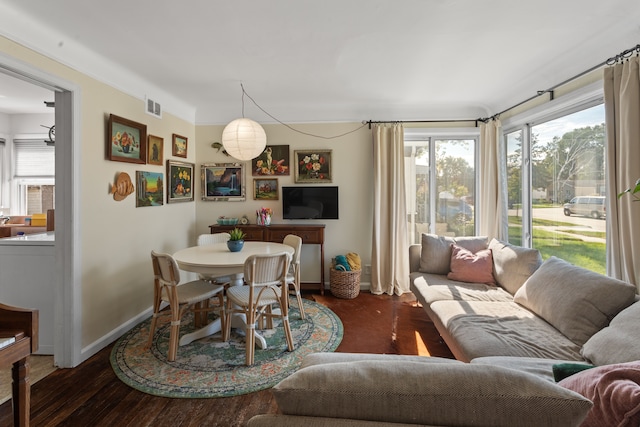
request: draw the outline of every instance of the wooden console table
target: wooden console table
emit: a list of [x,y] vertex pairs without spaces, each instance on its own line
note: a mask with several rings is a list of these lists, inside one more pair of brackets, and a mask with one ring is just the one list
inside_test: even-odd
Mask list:
[[246,233],[245,241],[264,241],[282,243],[286,235],[293,234],[302,237],[302,244],[316,244],[320,246],[320,262],[321,266],[320,283],[301,283],[301,288],[306,289],[311,289],[319,287],[320,293],[324,296],[324,234],[325,224],[302,225],[292,224],[272,224],[268,226],[256,225],[219,225],[215,224],[209,226],[211,234],[222,232],[227,232],[235,228],[239,228]]
[[38,349],[38,310],[23,309],[0,304],[0,368],[12,366],[12,390],[14,426],[18,427],[28,427],[30,422],[30,399],[29,356]]

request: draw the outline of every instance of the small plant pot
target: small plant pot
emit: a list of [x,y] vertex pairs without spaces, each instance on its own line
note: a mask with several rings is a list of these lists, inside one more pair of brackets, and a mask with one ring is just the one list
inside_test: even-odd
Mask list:
[[238,252],[242,250],[244,244],[244,240],[229,240],[228,242],[227,240],[227,245],[230,251],[233,252]]

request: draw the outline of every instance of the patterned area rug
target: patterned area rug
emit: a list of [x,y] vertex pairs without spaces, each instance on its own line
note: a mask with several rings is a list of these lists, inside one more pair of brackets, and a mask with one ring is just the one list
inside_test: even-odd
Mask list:
[[[169,338],[169,324],[165,323],[156,331],[151,349],[145,349],[149,333],[150,319],[138,325],[118,340],[113,349],[110,358],[111,364],[118,378],[131,387],[152,395],[177,398],[203,398],[237,396],[269,388],[296,371],[307,354],[324,351],[334,351],[341,342],[343,335],[343,326],[339,318],[328,308],[313,301],[303,299],[306,320],[300,320],[297,300],[291,299],[289,316],[295,348],[293,352],[288,352],[283,329],[276,320],[274,329],[261,331],[267,342],[267,349],[256,348],[254,366],[245,366],[245,338],[233,329],[229,342],[222,342],[220,333],[193,342],[178,349],[178,356],[174,362],[167,361],[167,350]],[[186,314],[181,330],[182,335],[193,330],[191,318]]]

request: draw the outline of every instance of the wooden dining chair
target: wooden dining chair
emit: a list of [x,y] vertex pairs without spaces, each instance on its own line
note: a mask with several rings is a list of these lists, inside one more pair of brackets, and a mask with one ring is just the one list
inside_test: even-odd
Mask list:
[[[184,314],[190,309],[194,315],[194,323],[197,328],[206,325],[207,314],[217,308],[210,305],[210,299],[217,295],[218,299],[219,313],[223,332],[225,327],[224,306],[224,286],[215,284],[205,280],[198,280],[180,284],[180,271],[174,258],[170,255],[152,251],[151,255],[154,274],[154,291],[153,312],[148,341],[148,348],[152,344],[155,331],[159,321],[164,322],[171,322],[168,355],[167,360],[172,361],[176,360],[181,320]],[[168,307],[161,310],[161,302],[168,302]]]
[[[197,245],[200,246],[210,245],[220,243],[224,243],[230,240],[230,234],[225,232],[220,233],[204,234],[199,235],[197,239]],[[213,283],[222,284],[228,284],[231,279],[229,276],[211,276],[199,274],[199,279],[209,281]]]
[[[252,365],[254,361],[255,337],[255,326],[258,320],[265,317],[271,318],[280,316],[284,329],[289,352],[294,350],[294,345],[288,317],[288,297],[286,277],[291,259],[291,255],[285,252],[275,254],[253,255],[247,258],[244,265],[244,279],[247,286],[232,286],[227,289],[227,303],[225,311],[226,317],[223,331],[223,340],[227,341],[230,335],[231,323],[231,317],[234,313],[246,315],[246,365]],[[280,310],[271,311],[271,307],[278,305]]]
[[287,275],[287,287],[289,291],[293,291],[295,293],[297,300],[301,319],[305,319],[305,314],[301,296],[300,277],[300,260],[302,244],[302,238],[296,235],[290,234],[283,239],[283,244],[287,245],[293,248],[294,252],[290,266]]

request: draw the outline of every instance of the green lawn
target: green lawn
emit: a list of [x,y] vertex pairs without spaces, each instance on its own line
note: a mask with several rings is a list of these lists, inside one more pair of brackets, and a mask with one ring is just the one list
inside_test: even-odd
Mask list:
[[[571,263],[605,275],[606,262],[605,243],[587,242],[580,239],[579,235],[600,237],[604,237],[604,233],[595,233],[587,231],[574,230],[570,231],[576,236],[565,235],[567,234],[543,230],[535,226],[550,225],[564,225],[556,222],[539,220],[534,220],[533,235],[533,247],[539,250],[544,260],[551,256],[555,256]],[[511,243],[521,246],[520,235],[520,218],[510,217],[509,236],[519,236],[511,239]],[[562,230],[565,232],[569,230]]]

